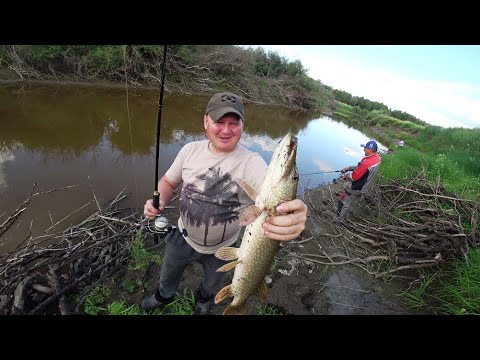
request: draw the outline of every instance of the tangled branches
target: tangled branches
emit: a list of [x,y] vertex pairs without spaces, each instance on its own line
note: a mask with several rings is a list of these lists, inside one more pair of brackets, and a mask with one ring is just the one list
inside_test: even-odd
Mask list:
[[[0,314],[40,314],[55,311],[51,306],[57,306],[61,314],[79,313],[80,307],[88,294],[96,285],[123,268],[130,255],[130,246],[136,235],[138,229],[143,226],[139,213],[125,214],[125,210],[118,208],[118,203],[127,196],[122,191],[102,208],[98,203],[94,193],[94,197],[98,210],[84,221],[59,233],[49,234],[48,230],[42,235],[34,238],[30,237],[27,243],[8,253],[0,256]],[[75,302],[66,298],[72,289],[76,292]],[[24,209],[32,196],[30,196],[19,209]],[[13,215],[18,214],[18,209]]]
[[27,80],[33,79],[37,79],[41,76],[40,73],[31,66],[25,62],[22,58],[18,53],[16,45],[4,45],[3,47],[6,54],[9,57],[10,61],[7,66],[18,75],[22,81]]
[[[468,247],[478,245],[477,229],[479,220],[478,205],[473,201],[462,199],[451,193],[438,184],[433,184],[424,178],[419,178],[401,180],[375,186],[354,206],[353,213],[345,225],[332,227],[338,233],[328,235],[335,253],[329,255],[322,249],[323,257],[327,256],[332,264],[338,264],[334,257],[359,265],[379,277],[389,277],[396,273],[408,272],[409,270],[437,266],[445,260],[465,254]],[[330,188],[331,196],[326,196],[327,190],[322,188],[323,200],[315,200],[314,194],[309,194],[310,202],[309,206],[318,217],[329,222],[333,218],[338,197],[333,195]]]

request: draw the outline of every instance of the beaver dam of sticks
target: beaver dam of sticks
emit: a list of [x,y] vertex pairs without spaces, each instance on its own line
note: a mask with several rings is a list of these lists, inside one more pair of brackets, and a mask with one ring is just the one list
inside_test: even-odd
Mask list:
[[[462,199],[421,177],[374,186],[353,208],[353,213],[345,225],[331,225],[338,197],[331,185],[312,190],[307,190],[302,197],[309,207],[309,217],[306,230],[301,238],[312,237],[297,242],[306,242],[315,236],[317,247],[301,253],[292,252],[288,254],[301,260],[336,266],[347,264],[356,265],[376,277],[387,279],[394,277],[414,278],[418,268],[438,267],[447,260],[462,257],[470,246],[478,246],[477,227],[479,218],[477,202]],[[14,250],[0,256],[0,314],[81,314],[84,301],[90,292],[97,286],[120,271],[126,271],[131,257],[130,249],[139,230],[146,232],[146,223],[140,212],[122,208],[118,205],[127,196],[122,192],[101,207],[92,186],[93,200],[98,210],[79,224],[60,232],[51,233],[49,228],[38,237],[30,236]],[[47,193],[32,191],[31,195],[0,225],[0,243],[4,242],[9,229],[20,216],[34,197]],[[311,222],[317,222],[319,226],[313,227]]]

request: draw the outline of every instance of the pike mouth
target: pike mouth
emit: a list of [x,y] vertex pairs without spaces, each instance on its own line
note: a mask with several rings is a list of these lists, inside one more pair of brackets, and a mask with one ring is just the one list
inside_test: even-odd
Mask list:
[[298,141],[296,137],[292,135],[289,143],[288,144],[288,149],[287,151],[288,159],[283,170],[282,178],[284,178],[288,176],[296,167],[296,155],[298,143]]
[[292,153],[295,149],[296,151],[297,145],[297,138],[293,136],[292,137],[290,141],[288,154],[289,154],[290,157]]

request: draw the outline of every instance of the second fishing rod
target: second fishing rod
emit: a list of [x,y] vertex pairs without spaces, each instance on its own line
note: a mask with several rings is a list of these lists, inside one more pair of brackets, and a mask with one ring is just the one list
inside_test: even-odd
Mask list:
[[313,175],[320,174],[333,173],[337,173],[342,171],[340,170],[335,170],[333,171],[327,171],[319,172],[307,173],[303,173],[299,175]]

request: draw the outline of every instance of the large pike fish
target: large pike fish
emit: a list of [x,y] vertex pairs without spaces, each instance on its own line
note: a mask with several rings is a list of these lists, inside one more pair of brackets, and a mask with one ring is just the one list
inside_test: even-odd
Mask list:
[[216,271],[227,271],[235,267],[232,283],[219,291],[214,299],[216,304],[229,297],[233,297],[232,303],[224,310],[223,314],[247,314],[247,308],[246,303],[251,295],[256,295],[265,300],[267,293],[267,286],[264,280],[270,269],[281,242],[267,238],[263,232],[262,225],[268,215],[277,215],[275,208],[284,201],[293,200],[296,196],[298,181],[298,172],[296,164],[297,138],[289,133],[280,141],[275,150],[258,195],[251,185],[242,180],[237,181],[256,204],[245,209],[240,218],[241,226],[247,225],[240,248],[230,247],[224,247],[217,250],[215,256],[220,259],[233,261],[221,267]]

